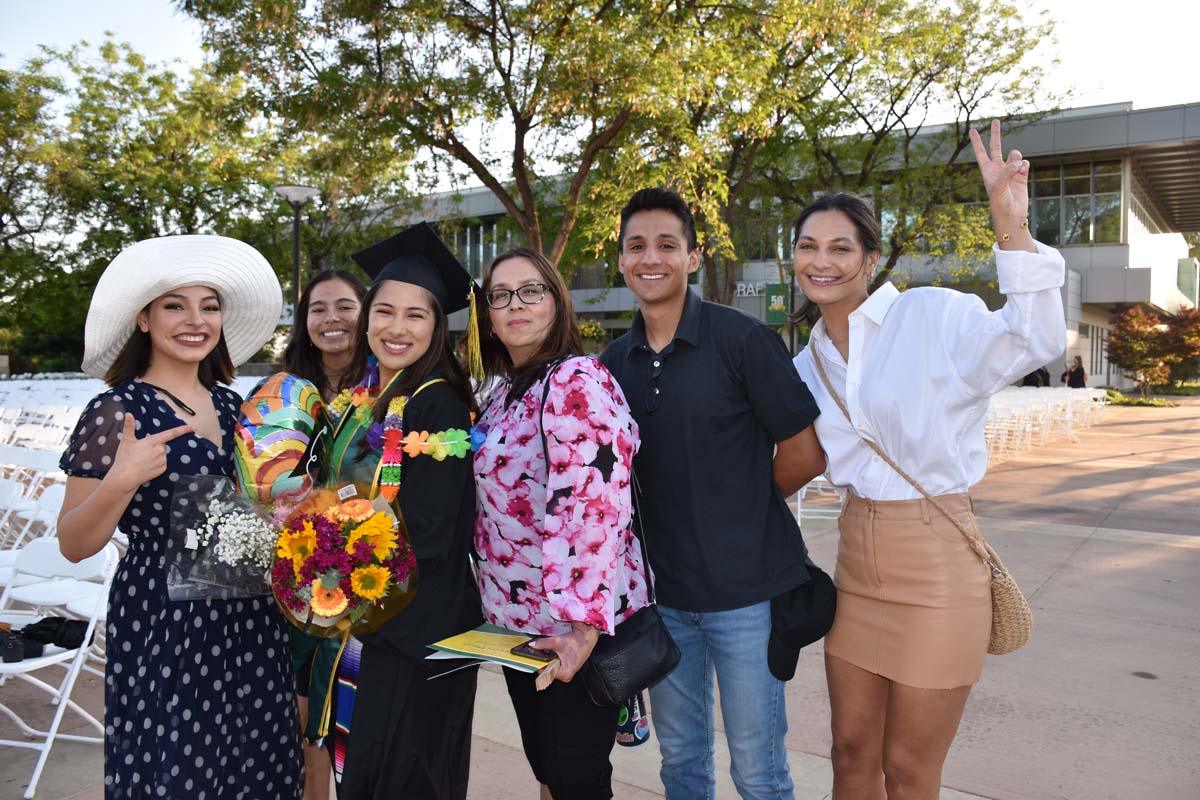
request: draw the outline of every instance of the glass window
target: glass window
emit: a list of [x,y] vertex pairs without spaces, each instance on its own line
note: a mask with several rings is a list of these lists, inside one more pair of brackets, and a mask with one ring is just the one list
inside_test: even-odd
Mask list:
[[1121,161],[1112,161],[1110,162],[1098,162],[1094,164],[1094,191],[1098,193],[1121,192]]
[[1107,332],[1102,328],[1097,328],[1097,335],[1091,338],[1091,344],[1089,377],[1096,376],[1105,373],[1107,369],[1106,356]]
[[1099,194],[1094,195],[1094,242],[1099,244],[1120,242],[1121,234],[1121,196],[1119,192]]
[[1064,198],[1064,225],[1062,243],[1066,245],[1091,243],[1091,197],[1087,195]]
[[1091,174],[1090,164],[1067,165],[1064,170],[1064,195],[1085,195],[1090,194],[1091,190],[1090,172]]
[[479,274],[481,266],[481,252],[482,248],[481,233],[480,227],[476,225],[469,225],[467,228],[468,240],[468,249],[469,259],[466,265],[469,272],[473,275]]
[[1060,198],[1056,197],[1047,198],[1043,197],[1034,201],[1034,232],[1037,239],[1047,245],[1056,246],[1061,244],[1061,210],[1062,202]]
[[497,253],[497,234],[495,221],[492,221],[481,224],[482,240],[483,244],[481,258],[481,265],[488,263],[494,258]]
[[1060,186],[1061,167],[1057,165],[1043,167],[1039,166],[1034,171],[1034,193],[1036,197],[1056,197],[1061,195]]

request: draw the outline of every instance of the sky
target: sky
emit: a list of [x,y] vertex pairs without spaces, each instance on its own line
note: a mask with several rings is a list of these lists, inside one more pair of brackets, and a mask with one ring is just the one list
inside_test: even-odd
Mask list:
[[[1047,64],[1046,87],[1056,92],[1072,89],[1073,95],[1064,105],[1070,107],[1132,101],[1135,109],[1200,101],[1200,56],[1200,1],[1182,0],[1018,0],[1029,7],[1031,20],[1043,9],[1057,20],[1057,48],[1044,47],[1038,57]],[[82,39],[99,43],[105,31],[112,31],[155,63],[178,59],[188,65],[202,62],[200,26],[177,10],[171,0],[0,0],[0,66],[11,69],[38,52],[38,44],[66,47]],[[1059,66],[1048,66],[1053,55],[1059,56]]]

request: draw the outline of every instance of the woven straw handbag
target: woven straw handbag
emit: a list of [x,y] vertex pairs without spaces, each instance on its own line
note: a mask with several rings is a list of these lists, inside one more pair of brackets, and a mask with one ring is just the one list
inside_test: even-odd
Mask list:
[[[992,619],[988,653],[998,655],[1010,653],[1022,647],[1030,640],[1033,624],[1032,613],[1026,598],[1015,580],[1005,567],[993,548],[982,537],[977,526],[970,526],[952,514],[933,496],[902,469],[875,443],[864,437],[862,441],[909,483],[962,533],[971,548],[991,570]],[[846,407],[830,381],[814,345],[810,344],[809,349],[818,372],[828,391],[853,428],[853,423]]]

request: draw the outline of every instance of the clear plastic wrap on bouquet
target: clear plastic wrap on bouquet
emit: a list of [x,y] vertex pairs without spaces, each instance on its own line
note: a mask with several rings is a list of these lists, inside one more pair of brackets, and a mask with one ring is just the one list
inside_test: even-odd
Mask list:
[[165,564],[168,598],[174,601],[214,599],[241,599],[271,594],[270,572],[276,549],[278,525],[264,508],[245,499],[236,481],[228,477],[212,475],[196,475],[182,479],[174,492],[169,513],[168,540],[166,545]]

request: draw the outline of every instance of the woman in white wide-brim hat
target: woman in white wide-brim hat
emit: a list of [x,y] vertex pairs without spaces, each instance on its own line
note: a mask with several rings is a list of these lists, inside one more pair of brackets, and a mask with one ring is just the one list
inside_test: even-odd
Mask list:
[[249,359],[270,337],[281,315],[281,289],[270,266],[254,247],[220,236],[175,236],[142,241],[123,250],[104,271],[94,292],[86,323],[84,370],[111,386],[85,407],[60,464],[69,479],[57,530],[63,554],[76,561],[100,551],[120,526],[130,545],[114,578],[108,602],[105,691],[105,782],[107,799],[160,796],[182,798],[298,798],[302,789],[299,733],[284,624],[269,597],[237,600],[170,601],[165,587],[164,554],[173,492],[183,477],[208,474],[234,475],[232,438],[241,398],[226,386],[236,365]]

